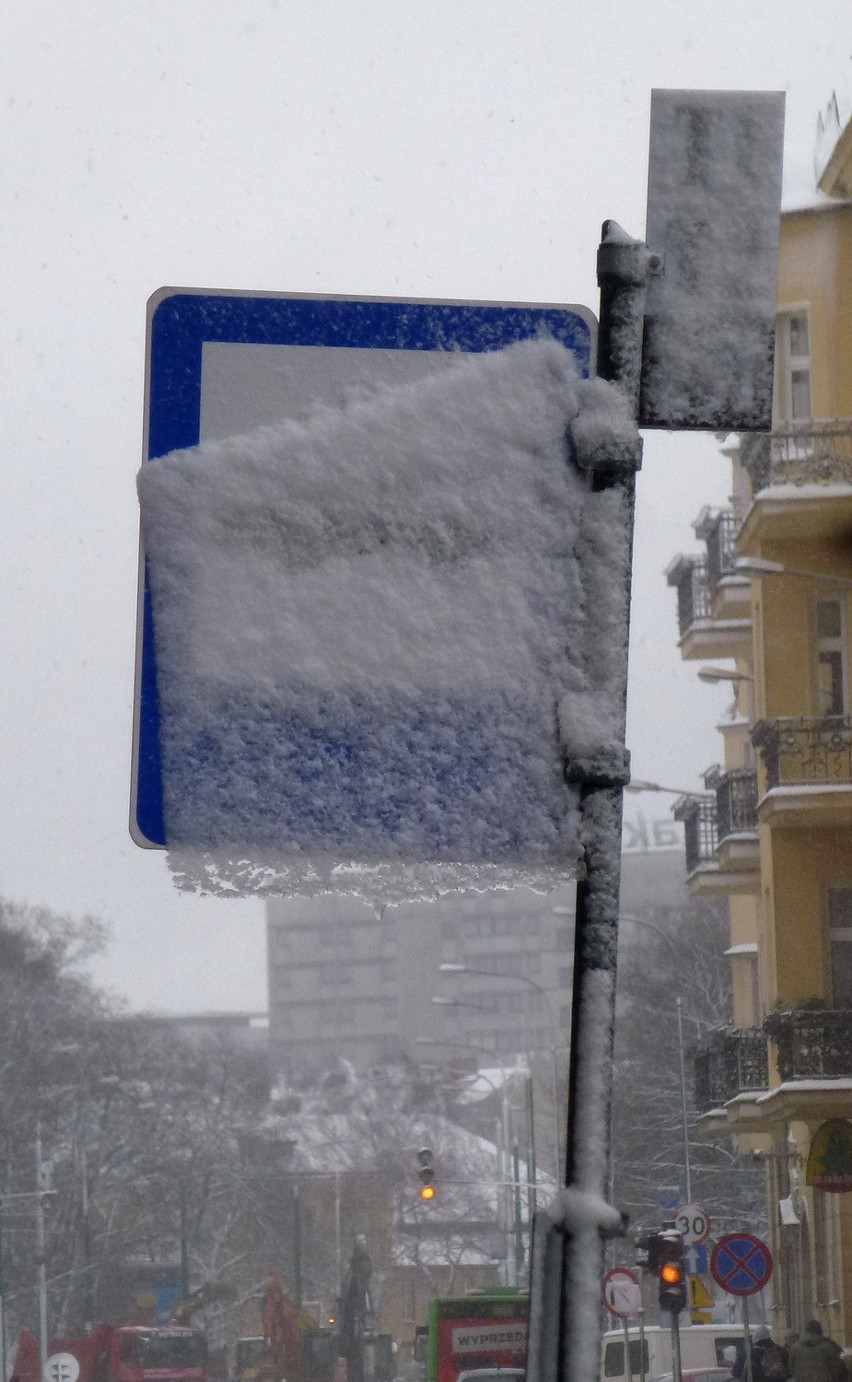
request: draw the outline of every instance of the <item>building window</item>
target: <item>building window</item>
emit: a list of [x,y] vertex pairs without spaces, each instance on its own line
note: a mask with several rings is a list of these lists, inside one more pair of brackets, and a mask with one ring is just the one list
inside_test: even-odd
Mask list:
[[846,711],[846,656],[843,608],[840,600],[830,599],[820,600],[816,604],[816,665],[818,713],[823,716],[843,716]]
[[828,902],[829,940],[829,978],[831,1006],[835,1009],[852,1009],[852,886],[830,889]]
[[802,421],[811,418],[810,357],[808,316],[805,310],[779,314],[777,321],[776,338],[775,407],[776,420],[784,422]]

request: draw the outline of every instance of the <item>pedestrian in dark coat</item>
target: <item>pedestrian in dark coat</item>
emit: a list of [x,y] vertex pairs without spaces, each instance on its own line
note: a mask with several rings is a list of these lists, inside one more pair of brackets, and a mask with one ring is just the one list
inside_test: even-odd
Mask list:
[[793,1345],[791,1353],[792,1382],[847,1382],[847,1375],[841,1348],[831,1339],[824,1335],[819,1321],[811,1320],[806,1325],[800,1339]]
[[[785,1382],[789,1376],[783,1351],[774,1341],[767,1326],[758,1326],[751,1337],[751,1364],[752,1382]],[[732,1368],[732,1375],[736,1382],[746,1377],[746,1369],[745,1346],[738,1348],[737,1357]]]

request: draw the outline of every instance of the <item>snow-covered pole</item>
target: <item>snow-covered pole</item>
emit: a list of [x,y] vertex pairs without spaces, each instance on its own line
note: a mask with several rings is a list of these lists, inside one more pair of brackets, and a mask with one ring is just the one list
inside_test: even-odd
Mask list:
[[[533,1254],[528,1382],[595,1382],[599,1376],[604,1235],[622,1232],[621,1216],[607,1203],[622,823],[622,791],[629,778],[628,756],[624,746],[630,583],[635,474],[642,460],[639,430],[612,425],[574,436],[577,465],[588,473],[593,491],[612,493],[614,518],[626,534],[626,560],[620,589],[612,590],[612,573],[602,561],[587,583],[589,598],[607,602],[616,612],[605,672],[612,701],[619,706],[619,722],[612,740],[589,758],[569,761],[565,776],[580,790],[583,866],[577,887],[565,1177],[566,1188],[546,1213],[538,1216]],[[632,421],[638,417],[645,293],[654,258],[643,243],[632,239],[612,220],[604,225],[597,263],[600,292],[598,375],[616,386],[625,396]]]
[[[624,745],[630,596],[630,553],[632,545],[635,474],[641,462],[641,439],[637,431],[631,442],[602,440],[592,447],[577,447],[577,464],[591,473],[593,489],[618,492],[624,515],[628,553],[622,636],[612,651],[621,654],[609,673],[618,678],[611,690],[621,706],[621,745],[614,745],[603,761],[571,763],[567,776],[580,784],[584,869],[577,886],[567,1132],[566,1183],[571,1190],[605,1202],[608,1188],[617,943],[620,883],[623,788],[629,779],[629,759]],[[600,304],[598,375],[618,386],[626,396],[634,419],[638,418],[645,295],[653,259],[644,243],[632,239],[613,221],[604,222],[597,263]],[[604,1261],[603,1225],[584,1222],[575,1228],[568,1224],[564,1242],[563,1301],[564,1378],[572,1382],[592,1382],[599,1374],[600,1332],[600,1286]]]

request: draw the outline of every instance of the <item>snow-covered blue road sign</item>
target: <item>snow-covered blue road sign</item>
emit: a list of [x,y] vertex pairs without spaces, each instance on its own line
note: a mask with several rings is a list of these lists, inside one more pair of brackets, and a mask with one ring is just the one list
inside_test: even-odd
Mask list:
[[[583,307],[337,298],[163,289],[149,302],[145,458],[151,460],[204,443],[252,433],[263,426],[306,417],[319,407],[333,407],[374,390],[378,384],[404,385],[438,371],[460,353],[490,352],[539,336],[552,337],[571,352],[581,378],[593,372],[595,324],[592,314]],[[148,572],[141,556],[131,817],[131,832],[138,845],[164,848],[171,844],[164,811],[161,703]],[[348,748],[337,744],[329,760]]]

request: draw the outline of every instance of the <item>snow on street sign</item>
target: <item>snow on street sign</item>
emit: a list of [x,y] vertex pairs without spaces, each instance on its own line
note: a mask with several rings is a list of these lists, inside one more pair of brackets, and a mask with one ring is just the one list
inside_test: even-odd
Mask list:
[[651,275],[646,302],[639,425],[718,431],[765,430],[770,428],[783,141],[784,93],[771,91],[743,92],[656,90],[652,92],[646,240],[649,250],[661,260],[660,271]]
[[628,1267],[614,1267],[605,1273],[603,1285],[605,1307],[615,1316],[626,1319],[638,1314],[642,1306],[641,1288],[637,1277]]
[[582,385],[591,368],[594,327],[583,308],[162,292],[150,307],[147,456],[139,482],[147,560],[140,631],[132,833],[140,844],[204,849],[285,846],[297,856],[343,860],[566,861],[564,833],[572,802],[562,776],[566,741],[601,732],[578,716],[556,723],[569,702],[592,720],[606,702],[605,687],[585,686],[581,638],[601,647],[601,629],[588,630],[576,546],[587,549],[617,587],[628,556],[610,496],[596,494],[570,461],[565,435],[577,419],[612,420],[619,407],[602,382]]

